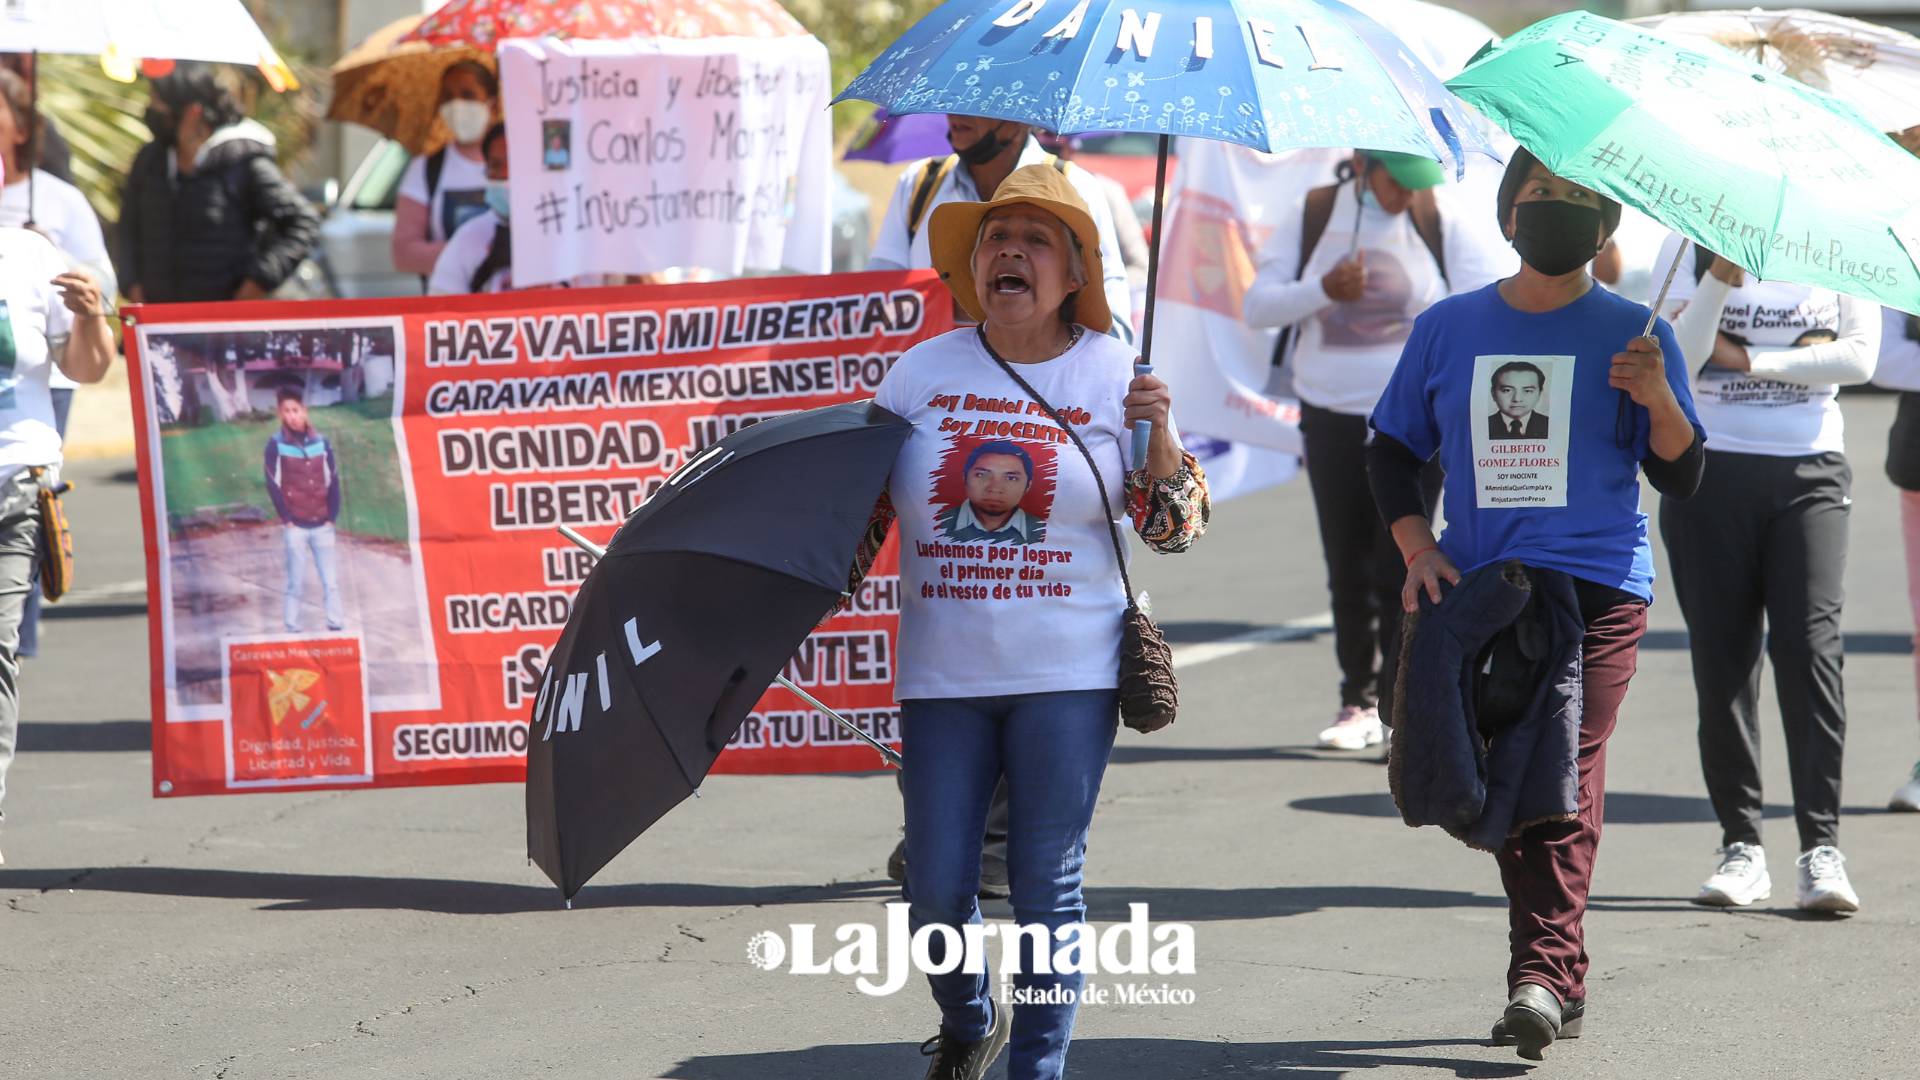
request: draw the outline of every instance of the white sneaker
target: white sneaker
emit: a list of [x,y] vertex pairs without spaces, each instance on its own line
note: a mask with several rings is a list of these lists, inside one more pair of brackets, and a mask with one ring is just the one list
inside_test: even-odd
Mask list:
[[1320,732],[1318,738],[1319,745],[1324,748],[1358,751],[1381,743],[1383,736],[1382,726],[1376,707],[1343,706],[1334,724]]
[[1916,763],[1910,779],[1894,792],[1889,802],[1889,810],[1911,812],[1920,811],[1920,763]]
[[1767,870],[1764,852],[1760,845],[1736,842],[1720,849],[1722,860],[1716,870],[1702,886],[1694,902],[1710,906],[1746,906],[1756,901],[1768,899],[1771,893],[1771,880]]
[[1851,913],[1859,910],[1859,899],[1843,867],[1845,857],[1833,846],[1821,845],[1803,854],[1795,863],[1799,869],[1797,895],[1797,904],[1801,910],[1837,913]]

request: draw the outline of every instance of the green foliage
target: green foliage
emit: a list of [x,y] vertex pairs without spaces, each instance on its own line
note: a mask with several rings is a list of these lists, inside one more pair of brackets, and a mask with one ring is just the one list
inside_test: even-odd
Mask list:
[[[407,542],[410,536],[400,461],[392,428],[393,397],[387,396],[309,410],[312,426],[332,441],[342,483],[342,505],[338,528],[345,533]],[[185,516],[210,507],[246,505],[275,516],[263,473],[263,451],[269,435],[279,426],[277,418],[265,415],[202,427],[167,427],[161,440],[168,515]]]
[[[780,0],[785,8],[827,46],[831,58],[833,83],[837,93],[918,20],[938,5],[939,0]],[[843,132],[865,120],[872,112],[871,106],[852,102],[835,110],[836,132]]]
[[[130,84],[114,81],[103,72],[96,56],[42,55],[38,61],[38,102],[41,113],[51,117],[71,146],[74,180],[106,223],[118,221],[122,188],[133,157],[151,138],[142,118],[149,96],[149,84],[144,78]],[[282,51],[302,84],[301,89],[284,95],[274,94],[255,70],[228,69],[237,96],[249,113],[275,133],[282,164],[291,164],[309,150],[324,113],[322,97],[328,77],[324,67],[311,66],[295,54]]]
[[126,85],[106,77],[95,57],[42,55],[38,61],[38,102],[41,113],[50,117],[71,146],[74,180],[106,222],[117,221],[120,191],[126,170],[136,152],[151,137],[141,118],[149,96],[144,81]]

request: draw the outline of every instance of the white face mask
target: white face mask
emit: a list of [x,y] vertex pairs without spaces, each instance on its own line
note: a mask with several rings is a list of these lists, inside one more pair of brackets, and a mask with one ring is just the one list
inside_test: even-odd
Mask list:
[[471,144],[481,139],[488,129],[491,118],[491,109],[486,103],[462,100],[450,100],[439,107],[439,116],[451,131],[455,142],[459,144]]

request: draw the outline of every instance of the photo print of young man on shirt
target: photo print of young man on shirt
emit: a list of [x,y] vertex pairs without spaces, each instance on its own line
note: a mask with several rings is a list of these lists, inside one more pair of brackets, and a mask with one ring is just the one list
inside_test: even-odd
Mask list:
[[1540,408],[1545,402],[1546,375],[1536,363],[1520,360],[1506,362],[1493,372],[1490,391],[1495,410],[1488,418],[1488,438],[1494,441],[1520,439],[1542,440],[1549,436],[1550,417]]
[[[950,470],[956,461],[963,461],[960,474],[964,496],[942,506],[935,520],[941,536],[956,542],[980,542],[1028,545],[1046,542],[1046,508],[1051,504],[1051,483],[1041,490],[1042,479],[1050,479],[1053,463],[1050,450],[1026,446],[1008,439],[980,442],[960,456],[965,444],[957,442],[947,453],[942,471]],[[1036,453],[1045,459],[1037,466]]]

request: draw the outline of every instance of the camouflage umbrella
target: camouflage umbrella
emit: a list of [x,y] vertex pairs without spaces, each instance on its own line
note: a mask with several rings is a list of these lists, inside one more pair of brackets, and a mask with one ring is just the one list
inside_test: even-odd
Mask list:
[[416,155],[430,154],[450,141],[451,134],[437,112],[440,81],[447,68],[462,61],[476,61],[497,72],[493,53],[468,46],[434,46],[421,41],[401,41],[421,23],[422,16],[409,16],[383,27],[341,58],[332,68],[334,92],[327,115],[328,119],[361,124],[394,139]]

